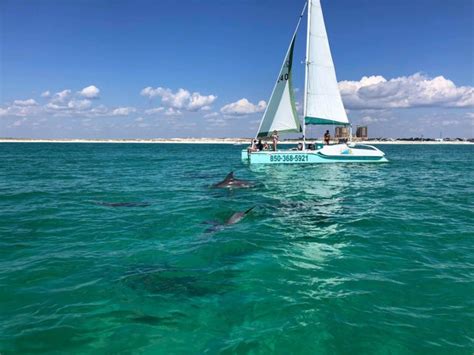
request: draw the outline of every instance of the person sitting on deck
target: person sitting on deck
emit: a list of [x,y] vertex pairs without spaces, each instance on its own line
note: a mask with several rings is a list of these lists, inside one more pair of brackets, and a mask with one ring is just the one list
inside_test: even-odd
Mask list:
[[251,140],[251,144],[248,148],[247,150],[248,152],[249,153],[257,151],[257,147],[256,146],[257,144],[257,140],[255,139],[253,140]]
[[330,135],[329,131],[328,129],[324,135],[324,141],[326,144],[327,145],[331,144],[330,143],[331,136]]
[[263,148],[263,150],[269,150],[269,146],[267,142],[265,142]]
[[261,139],[258,141],[257,148],[258,151],[262,151],[264,146],[263,145]]

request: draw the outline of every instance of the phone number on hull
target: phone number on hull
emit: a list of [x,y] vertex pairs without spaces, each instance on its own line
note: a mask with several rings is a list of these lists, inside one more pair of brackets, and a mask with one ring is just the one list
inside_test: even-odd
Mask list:
[[278,154],[276,155],[270,155],[270,161],[273,162],[307,162],[309,158],[308,159],[308,155],[302,154]]

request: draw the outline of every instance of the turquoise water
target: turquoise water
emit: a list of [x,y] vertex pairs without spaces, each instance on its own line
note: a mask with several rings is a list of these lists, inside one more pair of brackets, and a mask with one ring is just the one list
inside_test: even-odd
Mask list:
[[[474,347],[474,146],[381,146],[392,162],[380,165],[246,166],[240,162],[240,146],[214,145],[70,144],[0,144],[0,353],[177,353],[384,354],[439,353],[472,354]],[[257,188],[230,192],[208,188],[233,169],[237,177],[258,181]],[[240,223],[211,231],[209,220],[223,223],[235,212],[244,210],[256,206]],[[140,202],[137,207],[110,207],[101,203]]]

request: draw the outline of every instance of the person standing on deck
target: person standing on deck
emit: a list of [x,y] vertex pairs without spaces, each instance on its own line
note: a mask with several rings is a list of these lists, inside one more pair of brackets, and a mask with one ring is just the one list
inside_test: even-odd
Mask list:
[[278,137],[279,139],[277,130],[274,130],[272,136],[271,135],[273,142],[273,150],[276,151],[277,149]]
[[324,135],[324,143],[325,141],[326,145],[329,145],[330,143],[330,138],[331,140],[330,134],[328,129]]

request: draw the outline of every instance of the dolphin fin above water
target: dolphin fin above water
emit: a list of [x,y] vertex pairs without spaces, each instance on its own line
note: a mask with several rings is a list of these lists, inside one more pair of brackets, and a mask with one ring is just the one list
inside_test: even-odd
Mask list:
[[243,212],[236,212],[232,214],[230,218],[229,218],[223,223],[217,223],[214,221],[208,221],[204,223],[208,224],[212,225],[204,231],[207,233],[217,232],[227,227],[235,224],[239,222],[249,213],[257,206],[254,206]]
[[243,212],[237,212],[232,215],[225,223],[225,225],[232,225],[237,223],[241,221],[249,212],[253,210],[256,206],[254,206],[249,209]]
[[220,182],[212,185],[212,187],[217,188],[226,188],[230,189],[237,188],[250,188],[256,186],[253,182],[245,180],[236,179],[234,176],[234,172],[232,171],[228,173],[226,177]]
[[232,170],[224,179],[224,181],[233,180],[234,178],[234,173]]

